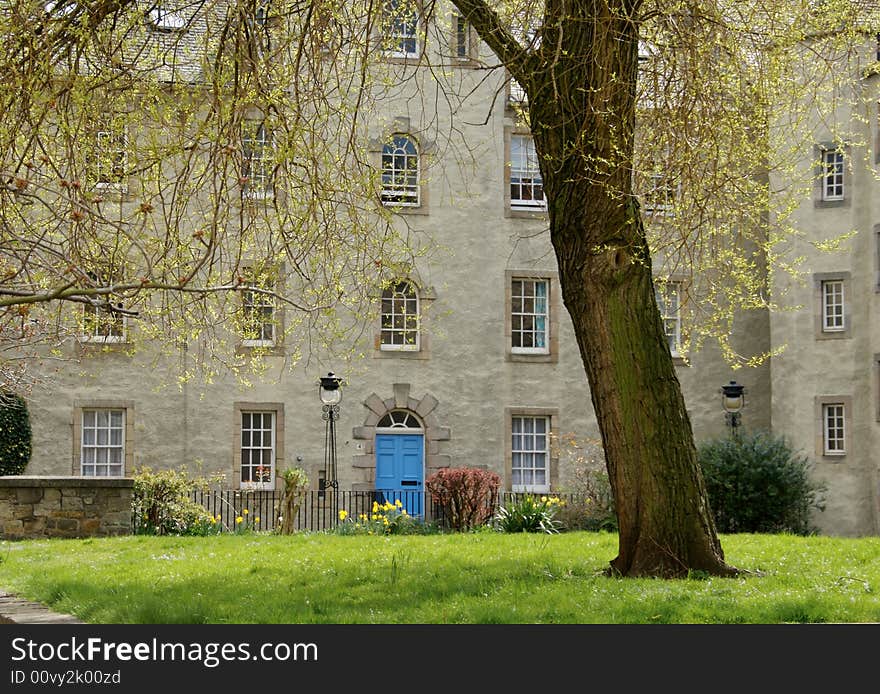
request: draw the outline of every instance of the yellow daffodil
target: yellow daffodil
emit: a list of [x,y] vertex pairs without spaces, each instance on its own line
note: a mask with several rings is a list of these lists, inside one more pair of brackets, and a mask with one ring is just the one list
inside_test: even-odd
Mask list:
[[344,509],[343,509],[338,512],[338,516],[340,521],[344,521],[348,515],[348,512]]
[[243,515],[247,515],[249,512],[248,508],[243,510]]
[[259,523],[260,522],[260,518],[258,515],[254,520],[255,523]]
[[236,516],[235,523],[238,524],[239,524],[243,522],[243,517],[239,516],[237,518]]
[[378,502],[374,501],[372,505],[372,512],[375,514],[378,510],[379,507]]

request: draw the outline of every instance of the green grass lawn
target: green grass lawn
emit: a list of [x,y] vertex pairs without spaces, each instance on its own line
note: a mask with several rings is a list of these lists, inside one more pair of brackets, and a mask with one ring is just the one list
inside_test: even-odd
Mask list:
[[483,623],[733,623],[880,622],[880,538],[847,539],[769,535],[722,535],[727,559],[732,565],[758,573],[733,579],[696,577],[685,580],[607,578],[601,573],[617,552],[617,536],[605,533],[570,532],[557,535],[481,533],[420,536],[228,535],[205,537],[129,537],[77,540],[44,540],[0,543],[0,587],[92,623],[259,623],[394,623],[398,624]]

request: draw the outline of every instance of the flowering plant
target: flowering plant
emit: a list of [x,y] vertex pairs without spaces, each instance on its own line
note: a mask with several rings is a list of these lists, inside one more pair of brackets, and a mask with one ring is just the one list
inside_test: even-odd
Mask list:
[[495,517],[495,525],[501,532],[533,532],[558,533],[562,525],[555,517],[557,510],[566,504],[556,496],[545,496],[537,497],[528,493],[511,503],[500,507]]
[[261,520],[259,516],[251,514],[249,508],[244,508],[239,515],[234,518],[234,524],[232,530],[237,534],[243,534],[256,531],[258,528]]
[[334,530],[338,534],[349,535],[362,534],[371,535],[416,534],[426,532],[427,528],[426,524],[418,519],[412,517],[403,506],[402,502],[398,499],[393,502],[387,501],[381,504],[377,501],[373,502],[370,512],[359,513],[356,517],[350,515],[348,511],[343,509],[338,512],[339,522]]

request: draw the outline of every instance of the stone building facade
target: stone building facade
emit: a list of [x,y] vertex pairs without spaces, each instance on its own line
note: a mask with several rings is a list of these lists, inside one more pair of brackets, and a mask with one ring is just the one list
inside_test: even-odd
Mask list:
[[[331,371],[345,378],[338,422],[338,480],[341,489],[373,490],[388,469],[421,486],[432,471],[445,466],[481,466],[500,473],[504,490],[565,491],[572,488],[572,463],[566,451],[551,445],[552,438],[599,439],[582,362],[560,294],[537,167],[528,132],[517,122],[515,99],[498,70],[489,78],[477,67],[492,56],[453,15],[448,45],[427,44],[438,60],[452,48],[456,60],[448,69],[457,92],[472,94],[453,115],[443,101],[418,99],[419,84],[433,78],[409,54],[407,38],[388,57],[404,87],[382,102],[370,125],[378,165],[388,177],[386,202],[396,210],[401,224],[438,242],[440,248],[389,289],[375,291],[376,316],[358,348],[363,358],[337,362],[332,354],[316,354],[290,371],[282,345],[267,357],[267,374],[245,387],[232,375],[205,383],[177,378],[195,358],[182,341],[173,355],[129,354],[124,345],[137,326],[132,320],[121,333],[66,346],[69,361],[56,366],[28,400],[35,441],[27,475],[130,475],[138,466],[177,467],[224,473],[230,487],[274,488],[278,472],[287,467],[304,467],[316,488],[324,471],[324,424],[317,380]],[[781,313],[753,312],[737,319],[734,342],[739,352],[758,354],[784,343],[790,347],[763,365],[734,372],[711,344],[675,363],[698,441],[726,434],[719,387],[736,378],[747,390],[744,427],[780,432],[817,461],[816,475],[829,485],[827,510],[815,519],[824,532],[848,536],[879,532],[878,473],[880,462],[880,213],[875,204],[876,172],[860,171],[849,153],[841,199],[805,201],[797,215],[806,240],[830,224],[858,229],[846,252],[832,256],[812,254],[813,284],[792,289],[792,300],[804,308]],[[436,124],[453,122],[471,151],[464,159],[440,144]],[[877,96],[864,100],[875,110],[865,126],[868,157],[875,162]],[[841,304],[842,322],[823,329],[823,308]],[[676,306],[665,311],[671,341],[681,328]],[[804,146],[805,163],[823,140]],[[873,95],[878,76],[864,82]],[[259,338],[272,347],[271,330]],[[272,320],[284,320],[276,307]]]

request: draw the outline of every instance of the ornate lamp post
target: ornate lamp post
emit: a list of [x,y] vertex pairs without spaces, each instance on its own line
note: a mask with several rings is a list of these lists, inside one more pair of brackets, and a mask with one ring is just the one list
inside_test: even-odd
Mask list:
[[725,414],[726,423],[730,427],[732,436],[737,436],[737,429],[740,425],[741,421],[741,412],[745,403],[745,387],[739,384],[735,381],[730,381],[729,383],[721,387],[722,399],[722,403]]
[[319,394],[322,404],[322,419],[326,422],[325,433],[325,447],[324,466],[325,478],[323,488],[330,488],[335,490],[338,486],[337,474],[336,437],[335,423],[339,416],[339,404],[342,398],[342,391],[340,387],[343,382],[341,378],[329,372],[326,377],[320,377]]

